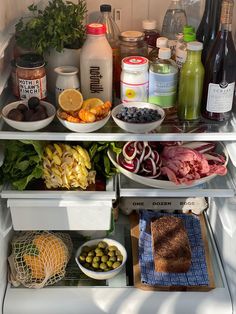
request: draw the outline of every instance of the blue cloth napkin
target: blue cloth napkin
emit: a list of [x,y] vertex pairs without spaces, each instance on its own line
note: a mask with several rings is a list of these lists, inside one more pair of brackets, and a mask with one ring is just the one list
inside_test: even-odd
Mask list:
[[[204,245],[202,240],[200,222],[198,217],[193,215],[165,213],[161,213],[153,211],[146,210],[144,211],[140,211],[140,217],[139,226],[140,230],[139,243],[139,261],[141,272],[141,282],[148,285],[157,286],[208,286],[209,282],[206,262],[205,257]],[[176,216],[182,218],[187,232],[191,248],[192,258],[191,267],[187,273],[172,273],[156,272],[154,266],[152,247],[152,241],[150,225],[152,218],[158,218],[167,215]]]

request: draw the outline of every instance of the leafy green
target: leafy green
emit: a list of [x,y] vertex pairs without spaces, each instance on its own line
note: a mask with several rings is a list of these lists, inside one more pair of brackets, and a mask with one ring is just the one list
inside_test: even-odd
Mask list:
[[37,5],[32,4],[28,8],[31,16],[27,18],[21,18],[15,26],[16,34],[16,38],[18,45],[24,48],[29,49],[41,54],[48,52],[53,48],[60,52],[66,47],[69,48],[80,48],[84,42],[85,36],[85,25],[84,21],[87,10],[85,0],[79,0],[76,4],[70,1],[56,0],[48,1],[48,5],[42,10],[38,9]]
[[19,190],[24,190],[30,181],[41,178],[42,176],[42,166],[43,146],[42,142],[26,140],[27,141],[10,141],[6,143],[5,152],[5,157],[4,162],[0,170],[1,180],[3,182],[10,182],[13,186]]
[[84,143],[85,145],[88,150],[92,164],[93,169],[95,169],[98,174],[108,179],[118,172],[117,170],[110,161],[107,155],[108,148],[112,150],[117,154],[121,153],[122,150],[118,143],[110,142],[100,142],[92,143],[94,142],[90,143]]

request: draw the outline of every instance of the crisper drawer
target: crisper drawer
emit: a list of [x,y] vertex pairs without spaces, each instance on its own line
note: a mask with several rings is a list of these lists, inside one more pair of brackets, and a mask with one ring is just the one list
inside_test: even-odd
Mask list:
[[113,180],[110,180],[107,184],[106,191],[13,191],[8,187],[4,187],[0,197],[7,198],[7,204],[11,212],[12,222],[14,230],[110,230],[112,201],[116,197],[115,184]]

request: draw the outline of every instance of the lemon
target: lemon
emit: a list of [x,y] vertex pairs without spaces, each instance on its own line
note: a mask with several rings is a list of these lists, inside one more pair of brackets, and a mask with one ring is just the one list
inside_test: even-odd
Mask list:
[[89,98],[85,100],[84,100],[82,105],[82,109],[85,109],[90,110],[90,109],[100,105],[103,105],[104,103],[101,99],[97,98]]
[[83,101],[83,97],[79,90],[73,89],[66,89],[60,93],[58,99],[59,107],[60,105],[61,109],[67,112],[72,111],[77,111],[82,107]]

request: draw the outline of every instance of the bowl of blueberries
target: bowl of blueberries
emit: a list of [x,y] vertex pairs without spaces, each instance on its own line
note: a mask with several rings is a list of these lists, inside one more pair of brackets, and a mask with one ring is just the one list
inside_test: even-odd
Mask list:
[[117,106],[112,110],[112,117],[115,122],[119,127],[128,132],[135,133],[146,133],[154,130],[161,125],[165,117],[165,113],[163,109],[156,105],[148,103],[142,102],[132,102],[128,103],[124,103]]

